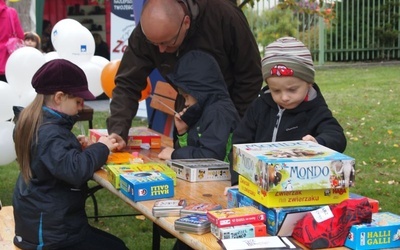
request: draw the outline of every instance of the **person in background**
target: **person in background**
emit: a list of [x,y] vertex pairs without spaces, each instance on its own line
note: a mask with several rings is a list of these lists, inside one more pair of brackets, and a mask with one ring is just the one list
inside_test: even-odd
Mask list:
[[[267,84],[258,98],[254,100],[233,134],[233,144],[299,140],[312,141],[337,151],[344,152],[347,142],[343,129],[330,110],[318,86],[314,81],[315,71],[310,51],[302,42],[292,37],[282,37],[265,47],[265,55],[261,62],[263,77]],[[231,165],[231,184],[236,185],[238,181],[238,176]]]
[[[117,139],[120,149],[125,148],[129,128],[138,108],[138,101],[141,97],[141,92],[147,85],[146,79],[154,69],[158,70],[164,77],[173,70],[175,63],[187,52],[196,49],[210,53],[217,61],[224,78],[230,96],[239,114],[243,115],[251,101],[257,97],[262,85],[261,60],[257,44],[247,22],[246,18],[240,9],[231,2],[226,0],[147,0],[143,7],[139,24],[135,28],[130,37],[116,76],[116,86],[113,91],[113,97],[110,104],[110,115],[107,120],[107,126],[110,136]],[[184,103],[182,96],[178,95],[176,102],[176,110],[182,110]]]
[[75,122],[76,116],[83,106],[84,100],[95,98],[89,90],[85,74],[78,66],[64,59],[54,59],[44,64],[34,75],[32,79],[32,85],[37,94],[32,103],[22,110],[16,122],[14,137],[17,159],[20,169],[13,196],[13,202],[15,225],[15,231],[14,244],[21,249],[104,249],[127,249],[123,241],[115,236],[100,230],[89,225],[85,209],[85,203],[88,192],[87,182],[91,179],[94,173],[104,165],[110,152],[117,147],[116,140],[108,137],[101,137],[97,143],[90,144],[87,138],[83,136],[76,137],[71,130]]
[[232,101],[229,96],[225,82],[216,60],[210,54],[200,51],[195,50],[187,53],[179,60],[173,73],[167,75],[167,80],[178,89],[181,94],[185,99],[185,108],[175,115],[175,124],[178,134],[178,139],[175,143],[174,148],[166,147],[158,154],[159,158],[167,160],[174,159],[211,158],[228,161],[228,154],[231,150],[231,139],[232,133],[240,119],[236,109]]
[[0,0],[0,25],[1,29],[0,36],[0,81],[8,82],[5,75],[5,69],[6,63],[10,55],[7,49],[6,44],[9,38],[14,36],[14,30],[15,32],[15,36],[23,40],[24,34],[18,15],[17,11],[13,8],[7,6],[4,0]]
[[41,41],[39,35],[34,32],[25,32],[24,35],[24,42],[25,46],[32,47],[38,49],[40,52],[41,50]]
[[51,39],[51,34],[53,26],[49,20],[43,20],[42,29],[42,35],[41,39],[42,45],[42,50],[45,54],[46,53],[54,51],[54,48]]
[[108,60],[110,60],[110,52],[108,44],[103,40],[102,36],[98,33],[93,33],[93,35],[95,43],[95,50],[94,55],[101,56],[107,59]]

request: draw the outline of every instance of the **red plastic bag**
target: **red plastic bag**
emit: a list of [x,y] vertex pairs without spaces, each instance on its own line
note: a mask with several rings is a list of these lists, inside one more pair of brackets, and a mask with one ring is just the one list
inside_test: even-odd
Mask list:
[[311,212],[307,213],[302,219],[298,221],[292,233],[292,237],[307,247],[312,249],[336,247],[343,246],[352,225],[354,225],[371,222],[372,214],[372,209],[367,198],[362,198],[360,199],[349,199],[344,201],[339,204],[329,206],[332,211],[333,217],[318,223],[315,219]]

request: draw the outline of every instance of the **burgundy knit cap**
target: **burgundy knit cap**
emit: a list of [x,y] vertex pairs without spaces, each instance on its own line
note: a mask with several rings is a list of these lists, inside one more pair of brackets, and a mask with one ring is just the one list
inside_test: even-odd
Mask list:
[[34,75],[32,79],[32,85],[35,90],[38,94],[50,95],[56,93],[57,91],[61,91],[68,94],[86,99],[86,100],[95,99],[95,96],[90,92],[88,88],[88,84],[86,76],[83,70],[71,62],[67,60],[63,59],[55,59],[46,63],[42,66],[39,69]]

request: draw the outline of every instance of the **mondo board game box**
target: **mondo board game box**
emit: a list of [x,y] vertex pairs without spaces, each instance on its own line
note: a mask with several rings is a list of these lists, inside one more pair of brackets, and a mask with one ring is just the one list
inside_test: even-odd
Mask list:
[[[161,148],[161,135],[152,132],[145,128],[137,127],[133,127],[129,129],[128,136],[127,147],[128,149],[153,148]],[[93,142],[97,142],[101,136],[108,135],[107,129],[89,129],[89,137]]]
[[249,206],[253,206],[264,212],[267,216],[266,220],[267,234],[275,236],[275,235],[282,236],[291,236],[294,227],[297,221],[303,217],[306,212],[314,210],[320,208],[320,206],[302,206],[279,208],[269,208],[264,206],[241,193],[239,191],[236,187],[228,190],[227,197],[228,199],[227,204],[227,208],[236,207]]
[[223,227],[219,227],[214,224],[211,223],[211,233],[218,239],[225,239],[244,238],[248,238],[266,236],[267,234],[266,225],[261,222],[259,223],[247,224],[235,226]]
[[203,158],[199,159],[176,159],[167,161],[167,163],[176,173],[178,178],[191,182],[210,181],[215,181],[230,180],[230,168],[229,163],[215,159],[209,158]]
[[349,234],[345,242],[345,246],[352,249],[372,249],[395,248],[400,248],[400,216],[389,212],[380,212],[372,214],[372,222],[368,224],[353,225],[350,229]]
[[355,159],[313,142],[305,141],[283,141],[279,142],[242,144],[233,144],[233,169],[241,175],[245,177],[261,188],[268,191],[285,191],[336,188],[350,187],[354,185],[355,177]]
[[157,199],[173,197],[174,195],[174,191],[173,180],[165,174],[158,172],[133,172],[129,173],[125,173],[120,175],[120,188],[122,193],[135,202],[138,201]]
[[207,211],[207,216],[210,222],[214,224],[219,227],[223,227],[239,225],[248,224],[252,223],[265,222],[266,218],[265,213],[260,210],[256,208],[251,206],[245,207],[239,207],[226,209]]
[[349,188],[335,188],[303,190],[283,191],[267,191],[261,188],[243,176],[239,175],[239,192],[245,195],[259,203],[264,206],[271,208],[282,207],[305,206],[326,205],[333,204],[337,204],[349,198]]
[[176,173],[167,165],[163,163],[153,162],[147,163],[126,164],[114,165],[106,165],[107,175],[109,181],[116,189],[120,189],[120,175],[124,173],[139,172],[147,172],[154,171],[163,173],[168,176],[172,178],[175,186],[176,184]]

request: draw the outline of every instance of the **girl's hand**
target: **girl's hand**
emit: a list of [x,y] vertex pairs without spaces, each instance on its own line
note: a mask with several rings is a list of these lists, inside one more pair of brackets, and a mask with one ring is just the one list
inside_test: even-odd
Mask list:
[[84,148],[85,148],[92,144],[92,142],[88,139],[89,138],[83,135],[78,135],[77,138],[80,143],[83,149]]
[[110,151],[114,151],[119,145],[116,139],[108,136],[101,136],[98,141],[99,143],[103,143],[104,144],[108,147]]

